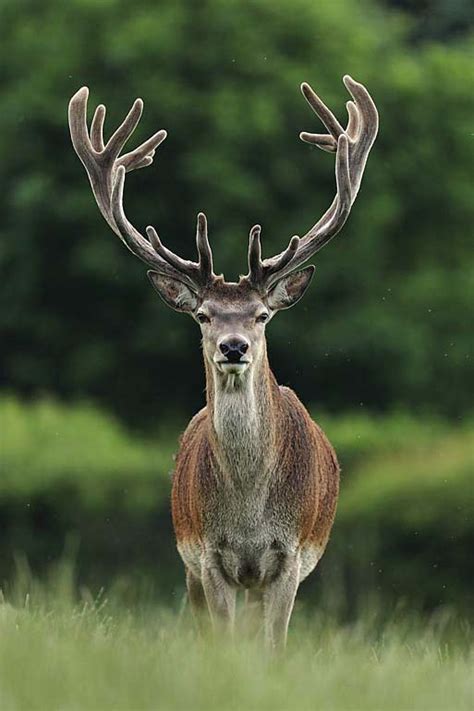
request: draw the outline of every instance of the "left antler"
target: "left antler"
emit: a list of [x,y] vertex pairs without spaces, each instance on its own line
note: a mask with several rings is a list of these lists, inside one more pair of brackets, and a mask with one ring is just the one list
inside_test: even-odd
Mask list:
[[253,227],[250,233],[249,246],[249,273],[246,278],[257,288],[268,291],[276,281],[286,275],[305,262],[329,242],[340,230],[346,221],[358,193],[367,158],[378,132],[378,113],[375,105],[366,88],[346,75],[342,80],[354,100],[346,104],[349,117],[347,126],[344,130],[336,118],[307,83],[303,83],[300,88],[307,101],[329,132],[328,134],[315,134],[302,132],[299,137],[304,141],[315,145],[328,152],[336,152],[336,195],[330,207],[315,225],[301,238],[294,236],[285,250],[276,256],[261,260],[260,226]]
[[216,277],[213,271],[212,254],[208,239],[206,217],[203,213],[198,214],[196,235],[198,262],[181,259],[163,245],[153,227],[147,227],[148,240],[130,223],[125,214],[123,206],[123,195],[126,172],[151,165],[156,149],[166,137],[166,130],[159,131],[131,152],[120,155],[125,145],[139,122],[143,108],[143,100],[137,99],[123,122],[105,145],[103,131],[106,110],[104,105],[98,106],[94,114],[89,132],[87,124],[87,112],[88,88],[83,86],[72,98],[69,105],[69,125],[73,145],[87,172],[93,193],[101,213],[111,228],[135,255],[162,275],[174,278],[187,285],[198,294],[212,283]]

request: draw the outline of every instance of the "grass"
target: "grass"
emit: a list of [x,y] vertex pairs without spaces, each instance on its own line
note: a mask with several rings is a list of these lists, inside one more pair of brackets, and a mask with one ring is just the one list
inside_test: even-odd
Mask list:
[[23,598],[23,603],[0,605],[0,708],[9,711],[31,710],[136,711],[143,709],[174,711],[307,710],[336,711],[463,711],[472,708],[473,690],[472,666],[474,655],[468,640],[469,630],[442,615],[428,623],[411,618],[381,624],[374,613],[350,626],[340,626],[318,617],[307,618],[300,612],[292,625],[288,650],[283,659],[266,656],[257,643],[238,641],[232,645],[195,637],[187,613],[179,618],[173,613],[147,606],[137,606],[133,612],[103,598],[74,604],[70,594],[38,595],[36,591]]

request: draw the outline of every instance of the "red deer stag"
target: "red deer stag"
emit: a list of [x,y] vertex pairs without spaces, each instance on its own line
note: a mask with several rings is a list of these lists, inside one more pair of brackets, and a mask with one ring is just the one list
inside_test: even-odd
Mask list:
[[261,610],[266,645],[283,647],[298,585],[315,567],[324,552],[333,523],[338,495],[339,469],[334,449],[291,389],[278,385],[268,363],[264,328],[279,310],[291,307],[302,297],[313,275],[314,266],[295,271],[334,237],[344,225],[358,192],[367,158],[378,131],[378,113],[366,87],[345,75],[344,84],[354,100],[347,103],[348,123],[345,129],[307,83],[302,84],[302,94],[327,129],[328,134],[300,133],[301,139],[335,155],[337,193],[329,209],[303,237],[292,236],[286,249],[274,257],[262,259],[259,225],[250,230],[248,257],[249,273],[233,283],[214,273],[205,214],[197,215],[197,262],[185,260],[163,245],[153,227],[146,228],[148,240],[128,221],[123,208],[123,191],[126,172],[151,164],[156,149],[167,135],[162,129],[133,151],[119,155],[141,117],[143,102],[137,98],[125,120],[105,144],[103,136],[105,106],[99,105],[87,130],[87,87],[81,88],[69,102],[69,123],[73,145],[88,174],[94,197],[105,220],[131,251],[152,268],[147,275],[160,296],[172,309],[190,314],[201,327],[207,390],[207,404],[190,422],[181,440],[172,486],[172,511],[178,549],[185,566],[188,595],[194,614],[208,610],[214,627],[233,628],[237,589],[245,589],[253,607]]

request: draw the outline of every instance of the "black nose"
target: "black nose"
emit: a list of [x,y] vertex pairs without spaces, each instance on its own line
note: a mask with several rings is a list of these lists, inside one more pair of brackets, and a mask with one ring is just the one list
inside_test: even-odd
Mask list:
[[249,346],[248,342],[241,337],[237,336],[233,336],[225,339],[219,345],[220,350],[229,362],[239,362],[241,358],[247,351]]

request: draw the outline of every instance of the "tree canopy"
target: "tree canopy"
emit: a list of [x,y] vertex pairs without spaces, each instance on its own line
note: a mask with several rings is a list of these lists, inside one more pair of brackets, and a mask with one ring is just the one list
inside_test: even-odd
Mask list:
[[129,175],[126,191],[127,211],[140,228],[153,223],[165,243],[183,256],[192,257],[195,215],[200,209],[207,213],[217,269],[232,280],[245,270],[248,230],[256,221],[262,224],[265,253],[281,251],[292,234],[303,234],[328,206],[334,193],[334,158],[298,141],[299,130],[319,131],[318,123],[299,93],[299,82],[308,80],[340,118],[344,119],[346,94],[340,78],[347,72],[370,88],[380,113],[380,133],[370,157],[360,193],[344,232],[316,257],[317,275],[305,299],[293,310],[281,314],[269,328],[270,358],[280,382],[294,386],[305,401],[329,409],[409,407],[456,417],[472,407],[472,306],[474,294],[474,260],[469,229],[474,217],[470,178],[473,163],[471,58],[466,43],[409,43],[410,24],[392,10],[369,1],[255,0],[204,0],[198,3],[109,0],[22,0],[2,4],[0,27],[2,60],[0,130],[0,237],[2,309],[2,385],[30,395],[50,390],[65,397],[88,396],[114,408],[133,422],[197,408],[203,400],[198,330],[191,320],[167,310],[147,283],[144,267],[127,252],[100,217],[81,166],[70,144],[66,115],[68,99],[83,83],[91,87],[91,104],[107,104],[106,131],[116,127],[136,96],[144,97],[145,112],[136,136],[137,143],[163,127],[170,132],[151,167]]

